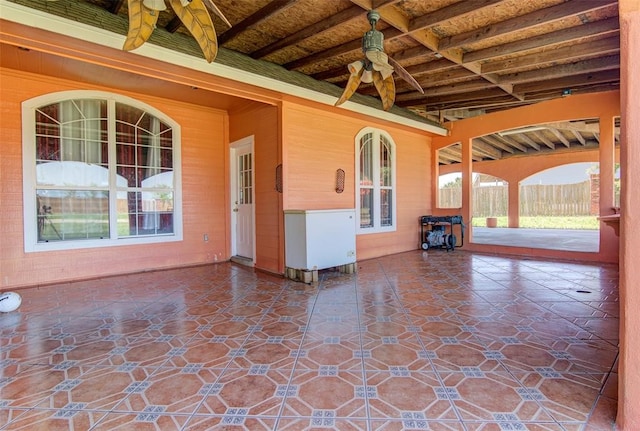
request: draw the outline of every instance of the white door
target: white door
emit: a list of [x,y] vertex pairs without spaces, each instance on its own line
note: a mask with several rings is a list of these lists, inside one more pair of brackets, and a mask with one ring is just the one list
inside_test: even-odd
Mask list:
[[235,226],[232,233],[233,245],[233,254],[237,256],[253,260],[254,256],[254,177],[253,136],[233,143],[231,147],[232,182],[232,221]]

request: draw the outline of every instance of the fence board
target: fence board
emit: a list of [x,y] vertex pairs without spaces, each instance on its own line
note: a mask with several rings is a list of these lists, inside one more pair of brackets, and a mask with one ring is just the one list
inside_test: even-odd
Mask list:
[[[591,189],[590,180],[581,183],[556,185],[526,185],[520,186],[520,216],[579,216],[590,215],[591,203]],[[473,217],[498,217],[507,215],[508,205],[508,186],[484,186],[473,188]],[[460,208],[462,199],[461,187],[446,187],[439,190],[440,208]]]

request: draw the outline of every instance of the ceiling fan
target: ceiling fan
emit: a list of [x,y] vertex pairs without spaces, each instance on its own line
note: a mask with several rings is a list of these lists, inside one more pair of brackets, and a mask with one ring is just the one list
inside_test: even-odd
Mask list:
[[394,71],[402,78],[423,94],[424,92],[420,85],[401,65],[386,54],[383,47],[384,37],[383,33],[376,30],[375,26],[381,15],[375,10],[370,10],[367,15],[368,20],[371,25],[371,30],[366,32],[362,39],[362,48],[365,58],[348,65],[350,76],[342,95],[334,105],[339,106],[351,97],[362,82],[369,83],[373,82],[381,98],[384,110],[388,111],[393,105],[395,100],[395,83],[392,75]]
[[[218,51],[217,36],[209,13],[209,9],[222,19],[230,27],[232,26],[212,0],[168,0],[176,14],[198,43],[207,61],[213,63]],[[123,50],[128,51],[138,48],[148,40],[156,26],[159,13],[167,8],[165,0],[128,0],[129,27],[127,38],[123,46]]]

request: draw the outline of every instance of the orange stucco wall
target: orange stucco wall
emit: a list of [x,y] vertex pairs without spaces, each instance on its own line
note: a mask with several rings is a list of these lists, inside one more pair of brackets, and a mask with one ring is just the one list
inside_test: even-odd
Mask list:
[[282,199],[282,194],[276,190],[275,182],[277,165],[281,163],[279,125],[279,107],[258,104],[254,107],[230,114],[230,141],[234,142],[249,136],[254,136],[255,168],[254,172],[255,180],[255,220],[256,246],[255,267],[259,269],[280,274],[284,272],[283,252]]
[[621,122],[622,126],[620,155],[622,170],[621,226],[620,269],[620,298],[621,306],[619,384],[619,392],[617,426],[620,431],[634,431],[640,429],[640,265],[640,201],[637,190],[640,180],[640,82],[638,78],[640,67],[640,3],[636,0],[620,0],[621,58]]
[[[377,128],[388,133],[396,144],[397,231],[377,234],[361,234],[357,236],[357,256],[360,260],[418,248],[419,240],[419,216],[429,213],[431,205],[431,176],[428,167],[430,163],[430,138],[424,134],[362,117],[346,115],[340,110],[327,110],[301,104],[285,103],[283,107],[283,162],[285,194],[284,209],[316,209],[355,208],[355,137],[365,127]],[[336,169],[345,170],[345,188],[343,193],[336,193]]]
[[[159,268],[189,265],[228,259],[226,218],[228,213],[225,192],[227,186],[225,149],[227,140],[227,116],[225,112],[127,92],[118,92],[155,107],[182,125],[183,215],[184,241],[153,245],[137,245],[50,252],[25,253],[23,240],[21,102],[36,96],[52,92],[80,89],[90,89],[117,92],[110,88],[94,87],[74,82],[4,69],[0,69],[0,91],[2,95],[0,107],[0,224],[2,231],[0,253],[0,288],[11,288]],[[208,243],[202,239],[205,233],[210,237]]]

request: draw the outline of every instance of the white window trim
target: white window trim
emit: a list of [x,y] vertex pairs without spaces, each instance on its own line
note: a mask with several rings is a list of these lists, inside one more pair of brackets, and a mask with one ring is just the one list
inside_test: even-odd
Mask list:
[[[130,97],[102,91],[82,90],[74,90],[50,93],[27,100],[22,103],[23,169],[23,195],[24,249],[26,253],[33,252],[65,250],[144,244],[174,242],[183,240],[181,169],[181,132],[180,125],[165,114],[151,106]],[[173,133],[174,208],[173,221],[174,234],[170,235],[150,236],[118,238],[92,239],[73,241],[38,242],[37,233],[37,213],[35,193],[37,188],[36,173],[35,110],[42,106],[69,99],[98,99],[107,100],[107,103],[123,103],[146,111],[172,127]],[[116,192],[115,185],[110,184],[110,214],[115,213],[115,202]],[[109,133],[109,145],[115,145],[114,133]],[[116,162],[110,159],[110,176],[113,169],[111,164]]]
[[[357,223],[356,230],[356,234],[371,234],[387,232],[393,232],[397,230],[397,217],[398,219],[396,200],[397,193],[396,172],[396,144],[392,137],[385,131],[371,127],[365,127],[356,135],[355,142],[355,183],[356,187],[355,202]],[[380,135],[384,136],[389,142],[391,146],[391,156],[392,176],[391,180],[392,200],[392,222],[391,226],[380,226],[380,190],[379,181],[374,181],[374,196],[373,200],[374,216],[374,227],[360,228],[360,142],[362,137],[368,133],[372,133],[375,147],[373,152],[374,156],[374,161],[373,165],[375,176],[379,180],[380,172],[379,148],[380,142]]]

